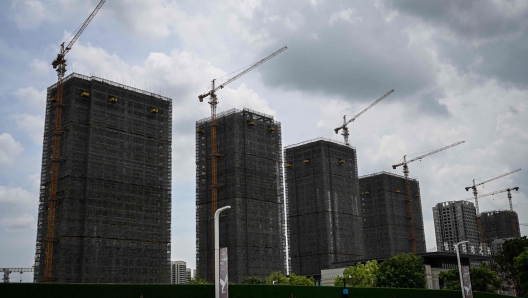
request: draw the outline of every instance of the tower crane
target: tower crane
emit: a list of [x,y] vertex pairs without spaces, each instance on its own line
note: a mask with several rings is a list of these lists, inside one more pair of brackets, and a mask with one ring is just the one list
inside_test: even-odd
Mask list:
[[368,106],[359,113],[347,121],[346,119],[346,115],[343,116],[343,125],[334,129],[335,133],[338,134],[339,130],[343,130],[342,134],[344,138],[345,145],[349,145],[348,137],[349,135],[349,131],[347,125],[355,120],[364,113],[378,103],[395,91],[392,89],[380,98],[375,101]]
[[[512,198],[511,191],[516,190],[514,191],[519,191],[519,187],[512,187],[514,188],[510,188],[499,190],[479,196],[477,197],[480,198],[500,193],[507,192],[508,192],[508,196],[510,208],[510,217],[512,228],[515,236],[516,234],[517,236],[517,226],[515,220],[515,218],[512,205]],[[479,230],[483,230],[481,228],[480,214],[477,214],[477,221],[479,226]],[[465,200],[475,200],[474,196],[473,198],[469,198]]]
[[473,191],[475,202],[476,212],[478,216],[479,212],[478,199],[477,187],[491,181],[498,179],[516,172],[517,172],[521,170],[520,168],[513,171],[500,175],[482,182],[475,184],[475,179],[473,179],[473,185],[471,186],[465,187],[466,192],[467,191],[470,189],[474,190]]
[[[510,208],[510,211],[513,211],[512,202],[512,198],[511,191],[516,190],[514,191],[518,191],[519,189],[519,187],[512,187],[514,188],[510,188],[499,190],[489,193],[482,195],[480,195],[476,198],[482,198],[488,196],[497,194],[505,192],[508,192],[508,196]],[[465,200],[475,200],[475,197],[470,197],[472,198],[468,198]]]
[[[203,99],[209,96],[210,100],[209,103],[211,107],[211,151],[212,191],[211,197],[212,199],[212,215],[214,215],[217,209],[218,186],[219,188],[217,173],[217,157],[223,156],[217,152],[217,142],[216,129],[217,125],[216,118],[216,107],[218,103],[216,92],[232,82],[276,56],[286,50],[287,46],[286,45],[265,58],[255,63],[231,78],[224,83],[216,87],[215,86],[215,79],[212,80],[212,86],[211,90],[198,96],[199,101],[203,103]],[[212,271],[214,276],[215,269],[214,257]],[[214,221],[212,218],[212,231],[214,231]],[[213,248],[214,246],[214,238],[213,240]]]
[[62,160],[60,156],[60,148],[61,136],[64,132],[62,129],[62,114],[63,86],[67,63],[66,59],[66,55],[71,49],[73,45],[100,9],[106,0],[101,0],[94,10],[81,26],[69,43],[65,47],[65,42],[61,43],[60,47],[60,51],[55,59],[52,63],[53,68],[56,70],[58,78],[57,85],[57,93],[53,100],[56,102],[55,107],[55,124],[53,138],[53,146],[50,187],[48,205],[48,222],[46,242],[46,252],[44,276],[45,281],[50,282],[53,278],[52,270],[54,241],[56,240],[55,233],[55,226],[56,208],[57,200],[60,199],[57,195],[59,163]]
[[427,153],[417,157],[410,160],[406,160],[406,155],[403,156],[403,162],[398,164],[392,165],[392,168],[395,169],[399,166],[403,166],[403,171],[405,179],[406,193],[406,197],[408,213],[407,218],[408,216],[410,226],[411,236],[409,240],[411,241],[411,246],[414,254],[416,251],[416,244],[414,232],[414,226],[412,205],[412,201],[410,192],[408,163],[415,161],[447,149],[456,146],[465,142],[466,141],[459,141],[459,142],[431,151]]
[[[9,283],[10,281],[10,274],[14,272],[17,272],[21,274],[25,272],[32,272],[35,270],[32,268],[0,268],[0,272],[3,272],[4,274],[3,279],[3,283]],[[19,281],[22,282],[22,279]]]

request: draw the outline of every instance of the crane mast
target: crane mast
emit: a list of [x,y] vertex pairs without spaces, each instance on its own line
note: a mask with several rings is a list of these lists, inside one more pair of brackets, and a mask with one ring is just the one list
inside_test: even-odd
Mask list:
[[341,129],[343,130],[342,134],[344,138],[344,141],[346,145],[350,145],[348,140],[349,132],[347,125],[352,122],[356,120],[356,119],[375,105],[388,96],[393,92],[394,92],[394,88],[380,98],[375,101],[368,106],[359,113],[349,120],[347,122],[346,117],[346,115],[343,116],[343,125],[334,129],[335,133],[337,134]]
[[[218,208],[217,204],[218,198],[218,187],[219,189],[217,170],[217,158],[223,156],[223,154],[219,154],[217,150],[217,128],[216,109],[218,102],[216,92],[232,82],[276,56],[286,50],[287,46],[286,45],[265,58],[255,63],[222,84],[216,87],[215,86],[215,80],[212,80],[212,85],[211,90],[198,96],[199,101],[203,103],[203,99],[209,96],[210,100],[209,103],[211,107],[211,183],[212,214],[213,216]],[[215,267],[214,256],[212,259],[212,265],[213,278],[215,273]],[[211,219],[212,223],[212,231],[214,231],[214,219],[212,215]],[[212,240],[214,248],[214,236]]]
[[55,236],[55,226],[56,208],[57,200],[61,198],[57,196],[59,163],[61,162],[60,151],[61,136],[64,132],[62,129],[62,114],[63,86],[67,63],[65,56],[70,50],[73,45],[97,13],[106,0],[101,0],[94,10],[76,33],[66,47],[64,41],[60,46],[60,51],[55,59],[52,63],[53,68],[56,70],[58,79],[57,84],[57,92],[54,101],[56,101],[55,108],[55,123],[53,137],[53,145],[50,187],[48,205],[48,222],[46,242],[46,251],[44,277],[45,282],[51,282],[54,277],[52,273],[53,267],[53,251],[54,243],[57,239]]
[[411,243],[412,250],[416,255],[416,245],[414,223],[413,216],[412,201],[410,189],[408,163],[421,159],[428,156],[458,145],[463,143],[466,141],[462,141],[434,150],[418,157],[414,158],[408,161],[405,154],[403,158],[403,162],[398,164],[392,165],[393,169],[395,169],[399,166],[403,166],[403,171],[405,179],[407,209],[410,229],[410,237],[409,239]]

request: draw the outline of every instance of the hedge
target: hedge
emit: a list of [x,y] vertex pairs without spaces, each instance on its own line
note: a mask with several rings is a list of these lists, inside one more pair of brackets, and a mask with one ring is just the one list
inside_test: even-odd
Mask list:
[[[214,298],[214,285],[180,285],[128,284],[57,284],[35,283],[1,283],[0,288],[0,297],[33,298],[92,298],[96,297],[113,298],[159,298]],[[230,298],[288,298],[292,295],[296,298],[313,298],[342,297],[342,288],[336,287],[297,286],[279,285],[230,285],[229,290]],[[376,288],[349,288],[349,298],[461,298],[461,291],[413,289]],[[474,298],[493,298],[506,297],[497,294],[474,292]]]

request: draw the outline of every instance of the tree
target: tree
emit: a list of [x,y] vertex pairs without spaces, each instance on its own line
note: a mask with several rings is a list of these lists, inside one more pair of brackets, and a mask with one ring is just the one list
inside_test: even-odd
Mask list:
[[[474,291],[489,292],[496,292],[500,288],[502,283],[499,277],[497,272],[487,263],[483,263],[480,267],[473,267],[469,269],[472,288]],[[441,272],[439,276],[444,282],[445,286],[444,289],[449,290],[460,290],[460,281],[458,268],[454,268],[446,272]]]
[[[344,270],[343,275],[346,279],[346,285],[353,287],[374,287],[376,284],[376,276],[379,270],[379,264],[375,261],[369,261],[365,264],[359,263],[354,266],[350,266]],[[334,282],[334,286],[343,286],[343,280],[341,276],[337,276]]]
[[528,249],[525,250],[525,251],[518,256],[514,258],[514,265],[515,269],[518,273],[517,278],[518,278],[519,292],[519,296],[526,295],[525,297],[528,297]]
[[195,278],[189,277],[187,277],[188,283],[189,284],[199,285],[212,284],[207,281],[201,278],[200,276],[196,275]]
[[517,295],[521,295],[522,290],[519,284],[518,276],[518,272],[514,265],[514,258],[518,256],[525,251],[525,247],[528,247],[528,239],[525,235],[524,237],[507,240],[504,243],[501,251],[494,256],[494,260],[498,267],[499,272],[509,284],[513,286],[517,290]]
[[315,285],[314,278],[312,277],[299,276],[293,273],[291,273],[288,279],[288,283],[291,285],[304,285],[313,286]]
[[271,273],[267,278],[266,276],[265,283],[268,284],[289,284],[289,280],[279,271],[278,271]]
[[244,280],[240,283],[243,284],[265,284],[265,281],[255,276],[251,276],[244,278]]
[[411,253],[405,254],[401,253],[381,263],[379,270],[376,276],[376,286],[379,287],[406,288],[425,288],[426,286],[425,270],[422,258]]

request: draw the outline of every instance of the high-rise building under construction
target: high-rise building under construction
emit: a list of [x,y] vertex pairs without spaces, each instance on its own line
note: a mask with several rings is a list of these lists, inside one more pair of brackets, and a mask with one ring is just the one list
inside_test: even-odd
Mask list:
[[461,252],[471,254],[482,254],[480,242],[475,205],[471,202],[461,200],[459,201],[451,201],[438,203],[433,208],[433,214],[436,239],[437,251],[449,252],[455,252],[455,245],[460,242],[465,241],[469,241],[469,243],[463,244],[460,248]]
[[321,275],[321,270],[331,268],[332,263],[360,259],[364,258],[361,210],[359,195],[356,151],[353,147],[327,139],[316,139],[285,147],[285,162],[289,248],[289,254],[291,265],[290,272],[302,275],[317,276]]
[[[38,282],[51,281],[66,283],[170,283],[171,164],[171,124],[172,104],[171,99],[99,78],[72,74],[65,78],[62,103],[56,102],[57,85],[48,87],[44,137],[34,279]],[[48,212],[51,179],[58,181],[56,203],[55,213]],[[60,152],[60,160],[52,160],[54,150]],[[45,271],[46,265],[51,266],[51,280],[49,273]],[[54,232],[54,237],[49,237],[51,228]],[[52,250],[46,244],[53,241]],[[62,109],[56,109],[57,104],[62,104]],[[60,132],[61,138],[52,138]],[[57,123],[61,130],[54,129]],[[59,167],[52,170],[52,164]],[[62,112],[57,118],[57,111]],[[62,119],[58,124],[55,119]]]
[[363,211],[363,227],[365,250],[367,259],[385,259],[400,253],[421,253],[426,251],[420,190],[418,181],[414,179],[409,179],[409,183],[411,204],[408,203],[405,177],[387,172],[380,172],[359,177],[360,194]]
[[486,211],[479,214],[480,219],[482,227],[482,239],[486,246],[491,246],[491,242],[496,239],[513,238],[517,238],[521,237],[520,232],[520,228],[518,216],[515,211],[507,210],[495,210],[491,211]]
[[228,205],[232,208],[223,212],[220,218],[220,247],[228,247],[229,281],[240,282],[246,277],[251,276],[264,277],[275,271],[280,271],[286,274],[285,247],[284,205],[282,180],[281,124],[271,116],[247,109],[241,110],[234,109],[217,114],[216,134],[217,144],[217,185],[212,185],[211,152],[211,118],[196,121],[196,251],[197,275],[209,281],[213,281],[214,256],[212,187],[218,187],[217,205],[220,208]]

